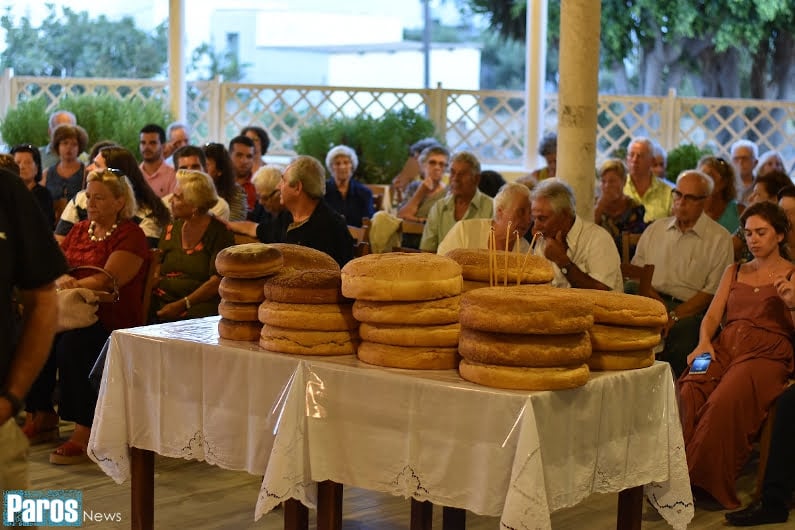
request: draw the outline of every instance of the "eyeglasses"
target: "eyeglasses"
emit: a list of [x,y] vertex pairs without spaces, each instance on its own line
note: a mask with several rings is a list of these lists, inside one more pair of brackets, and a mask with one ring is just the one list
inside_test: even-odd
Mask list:
[[263,201],[268,200],[281,191],[277,188],[266,194],[261,194],[259,195],[259,199]]
[[671,193],[674,201],[678,201],[683,200],[689,203],[694,203],[706,199],[708,195],[702,195],[682,194],[678,189],[673,189]]

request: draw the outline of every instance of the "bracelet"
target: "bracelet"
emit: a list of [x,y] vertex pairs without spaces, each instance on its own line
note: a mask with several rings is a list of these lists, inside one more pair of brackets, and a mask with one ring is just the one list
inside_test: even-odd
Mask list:
[[185,304],[186,306],[186,310],[190,310],[192,306],[190,301],[188,297],[184,297]]
[[22,400],[7,390],[0,393],[0,398],[5,398],[11,405],[11,412],[12,410],[11,418],[16,417],[23,407],[23,403]]

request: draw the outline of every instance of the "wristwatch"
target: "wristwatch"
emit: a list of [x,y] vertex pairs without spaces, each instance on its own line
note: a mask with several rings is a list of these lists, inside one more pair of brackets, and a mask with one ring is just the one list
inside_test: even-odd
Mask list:
[[12,410],[11,418],[16,417],[22,408],[23,404],[22,400],[8,390],[4,390],[4,391],[0,393],[0,398],[5,398],[11,405],[11,412]]
[[668,314],[669,319],[673,321],[674,323],[678,323],[680,319],[677,314],[675,310],[671,310]]
[[572,264],[572,260],[568,260],[565,264],[559,267],[561,271],[564,276],[567,276],[570,271],[569,272],[569,268]]

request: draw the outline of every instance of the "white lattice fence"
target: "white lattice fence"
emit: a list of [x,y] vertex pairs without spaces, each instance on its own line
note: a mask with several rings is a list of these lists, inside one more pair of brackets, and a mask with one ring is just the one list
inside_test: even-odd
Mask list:
[[46,110],[50,111],[56,108],[60,99],[66,97],[87,94],[109,94],[120,99],[130,100],[135,99],[147,101],[156,99],[167,100],[167,87],[165,81],[140,80],[131,79],[83,78],[45,78],[21,76],[12,78],[12,92],[15,102],[25,101],[35,97],[44,97],[48,104]]

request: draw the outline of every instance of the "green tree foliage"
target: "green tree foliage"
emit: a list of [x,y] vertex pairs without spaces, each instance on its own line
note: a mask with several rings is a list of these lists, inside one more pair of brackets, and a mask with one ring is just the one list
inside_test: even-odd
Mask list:
[[329,119],[304,127],[300,130],[296,150],[300,154],[307,154],[323,161],[330,148],[336,145],[347,145],[355,150],[359,159],[359,165],[354,175],[361,181],[371,183],[389,183],[396,174],[400,172],[407,158],[409,146],[417,140],[434,135],[434,127],[431,121],[409,109],[389,112],[377,119],[366,115],[349,118]]
[[69,77],[108,77],[149,78],[163,73],[167,58],[167,27],[165,23],[160,25],[150,34],[136,28],[132,17],[125,17],[117,21],[109,20],[103,14],[93,20],[89,18],[88,11],[76,12],[65,6],[58,15],[54,5],[48,4],[49,12],[39,27],[34,27],[26,16],[17,21],[11,16],[9,7],[0,19],[0,26],[6,33],[6,48],[0,55],[0,64],[4,68],[13,68],[18,75]]
[[680,145],[668,152],[666,170],[666,179],[675,183],[676,179],[681,172],[688,169],[695,169],[701,157],[708,155],[714,155],[711,149],[698,147],[697,145],[690,143],[685,143]]
[[[79,124],[88,132],[89,144],[102,140],[111,140],[128,149],[138,156],[139,130],[148,123],[168,124],[172,118],[161,101],[121,100],[109,94],[72,96],[64,98],[59,102],[58,109],[68,110],[74,113]],[[29,143],[40,146],[48,142],[47,131],[48,113],[44,97],[37,97],[19,104],[10,110],[0,125],[0,133],[4,142],[11,146],[22,143]]]
[[211,44],[203,43],[192,52],[189,71],[194,72],[200,80],[210,80],[220,76],[226,81],[235,82],[242,80],[245,76],[245,70],[252,65],[249,63],[240,63],[237,55],[230,50],[223,52],[219,52]]

